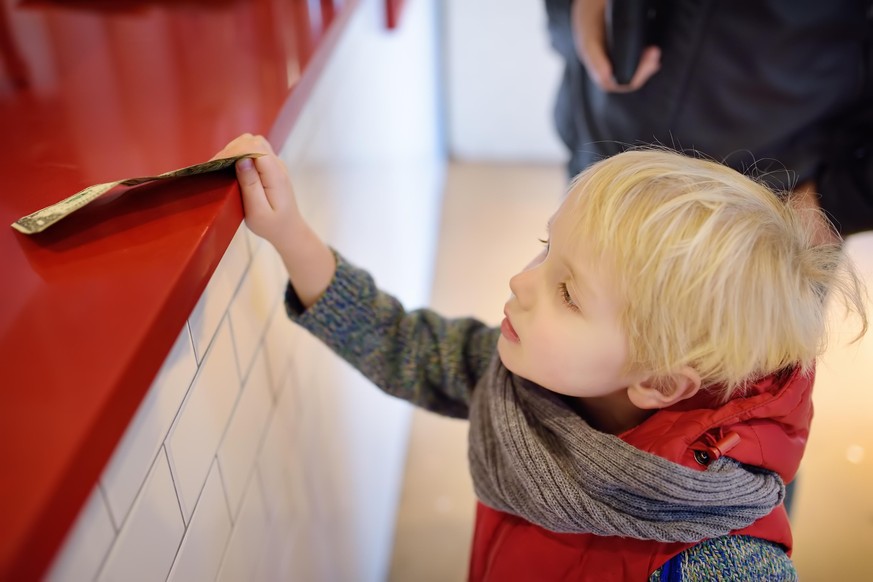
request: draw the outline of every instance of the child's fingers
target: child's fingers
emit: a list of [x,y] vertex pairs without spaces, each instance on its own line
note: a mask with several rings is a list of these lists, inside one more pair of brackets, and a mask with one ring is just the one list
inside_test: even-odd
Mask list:
[[232,144],[228,144],[210,158],[210,161],[224,158],[233,157],[227,153]]
[[271,146],[263,136],[246,133],[235,138],[226,145],[210,159],[226,158],[249,153],[274,154],[273,150]]
[[249,137],[249,134],[242,134],[228,143],[218,152],[214,155],[212,159],[217,159],[222,158],[233,157],[237,152],[242,153],[243,143]]
[[252,159],[250,158],[244,158],[236,162],[236,170],[237,178],[240,184],[245,212],[247,216],[252,216],[271,212],[272,209],[265,193],[263,185],[259,174]]
[[235,155],[239,155],[247,153],[252,153],[271,154],[275,155],[269,142],[262,135],[254,135],[246,133],[238,137],[231,142],[225,150],[229,150],[233,151]]
[[272,146],[268,140],[262,136],[258,135],[260,136],[253,136],[260,140],[261,144],[261,146],[265,148],[270,154],[276,155],[274,150]]
[[286,206],[286,202],[289,197],[290,186],[287,175],[279,159],[272,155],[264,155],[253,160],[255,168],[259,176],[259,180],[268,203],[274,210],[278,210]]

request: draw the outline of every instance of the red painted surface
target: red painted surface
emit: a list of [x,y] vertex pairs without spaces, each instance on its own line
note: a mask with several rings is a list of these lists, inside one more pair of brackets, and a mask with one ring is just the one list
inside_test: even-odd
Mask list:
[[115,199],[85,207],[40,235],[27,237],[7,226],[17,218],[66,197],[91,184],[164,171],[207,160],[234,136],[244,131],[266,133],[277,146],[285,140],[322,65],[355,4],[354,0],[311,2],[304,0],[94,0],[3,3],[0,9],[0,176],[0,266],[0,505],[0,581],[36,579],[46,568],[144,395],[242,219],[239,193],[231,173],[141,187]]
[[400,16],[403,6],[405,0],[386,0],[386,7],[387,27],[390,29],[394,29],[399,26]]

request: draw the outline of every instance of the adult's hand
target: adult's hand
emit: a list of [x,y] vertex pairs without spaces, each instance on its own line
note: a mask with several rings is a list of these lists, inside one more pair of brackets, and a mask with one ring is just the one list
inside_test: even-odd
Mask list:
[[607,0],[574,0],[571,9],[571,19],[575,48],[580,60],[585,67],[591,80],[605,92],[629,92],[639,90],[660,68],[661,53],[659,48],[654,46],[647,47],[643,52],[638,66],[629,84],[620,86],[615,80],[611,63],[606,48],[606,36],[605,13]]

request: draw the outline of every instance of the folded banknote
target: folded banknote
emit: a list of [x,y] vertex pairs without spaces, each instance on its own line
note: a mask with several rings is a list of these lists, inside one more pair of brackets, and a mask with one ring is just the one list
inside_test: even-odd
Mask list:
[[130,178],[90,186],[63,200],[25,216],[12,223],[13,228],[25,234],[35,234],[43,231],[59,221],[92,202],[118,186],[126,186],[131,187],[155,181],[172,179],[222,170],[232,166],[240,159],[248,157],[258,157],[264,154],[256,153],[247,153],[238,156],[216,159],[153,176]]

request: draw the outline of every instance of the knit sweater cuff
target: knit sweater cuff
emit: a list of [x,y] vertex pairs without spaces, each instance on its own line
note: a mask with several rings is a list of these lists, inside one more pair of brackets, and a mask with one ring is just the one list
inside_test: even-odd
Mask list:
[[350,331],[355,322],[368,315],[361,300],[362,291],[373,286],[370,276],[364,271],[348,263],[335,249],[331,249],[336,261],[336,271],[324,293],[308,309],[303,305],[290,280],[286,288],[285,297],[285,311],[291,320],[321,339],[329,335],[342,334],[344,328]]

